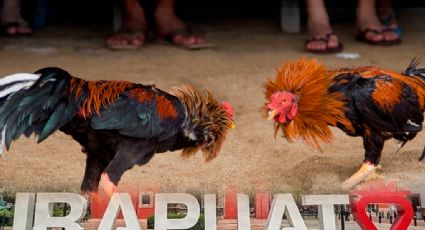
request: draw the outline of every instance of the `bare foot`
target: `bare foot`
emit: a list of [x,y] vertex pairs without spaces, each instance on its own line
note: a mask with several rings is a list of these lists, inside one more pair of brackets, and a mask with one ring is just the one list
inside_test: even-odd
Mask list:
[[365,32],[363,36],[365,40],[377,43],[384,41],[391,42],[399,40],[399,36],[394,32],[387,28],[382,24],[377,16],[376,9],[372,6],[368,6],[360,4],[359,8],[357,8],[357,27],[360,32]]
[[395,40],[400,39],[401,34],[402,32],[398,24],[394,11],[390,8],[381,8],[379,9],[378,10],[378,16],[381,23],[387,28],[384,32],[384,36],[386,40],[390,41],[394,41]]
[[[364,13],[360,13],[357,18],[357,26],[359,31],[365,31],[370,30],[363,35],[365,39],[373,42],[377,42],[384,41],[384,37],[382,33],[380,32],[385,29],[384,27],[379,21],[377,17],[372,17],[366,16],[368,15]],[[374,31],[379,31],[377,32],[372,32]]]
[[145,14],[143,9],[138,2],[133,0],[124,0],[123,24],[121,28],[118,32],[107,38],[106,43],[109,48],[114,49],[135,49],[139,48],[144,45],[145,41],[145,37],[147,25],[145,18]]
[[391,4],[391,0],[381,0],[377,2],[377,13],[378,17],[382,24],[390,29],[400,37],[402,33],[401,29],[398,24],[397,19]]
[[157,28],[159,34],[164,37],[164,39],[175,45],[180,46],[187,48],[195,47],[197,46],[201,46],[206,43],[206,39],[202,36],[190,33],[185,23],[178,18],[175,14],[173,8],[166,7],[162,7],[158,6],[155,11],[155,15]]
[[311,37],[311,38],[306,44],[306,49],[310,51],[325,51],[329,49],[335,49],[339,47],[340,46],[339,39],[337,35],[332,33],[332,29],[329,24],[326,23],[324,24],[320,22],[315,22],[309,21],[308,24],[309,29]]
[[32,34],[32,30],[25,21],[21,20],[14,22],[5,23],[3,26],[4,33],[7,35],[14,36],[25,36],[30,35]]
[[329,18],[323,1],[311,0],[307,0],[308,22],[307,22],[311,38],[306,42],[305,47],[308,51],[313,52],[319,53],[332,52],[337,52],[341,50],[342,46],[339,41],[338,36],[333,33],[331,27]]
[[130,27],[129,24],[125,25],[116,33],[107,38],[106,43],[109,48],[114,49],[137,49],[143,46],[145,42],[145,30],[138,27],[131,26]]

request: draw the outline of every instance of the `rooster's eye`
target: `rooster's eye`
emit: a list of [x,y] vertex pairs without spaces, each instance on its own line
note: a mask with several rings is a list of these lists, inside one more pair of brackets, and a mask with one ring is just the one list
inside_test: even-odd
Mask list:
[[283,104],[287,103],[288,100],[287,99],[283,99]]

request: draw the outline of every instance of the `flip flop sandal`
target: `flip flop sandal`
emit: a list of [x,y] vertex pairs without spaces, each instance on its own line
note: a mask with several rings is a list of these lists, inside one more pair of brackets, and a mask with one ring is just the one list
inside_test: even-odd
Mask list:
[[[338,46],[334,48],[329,48],[327,45],[331,36],[336,35],[336,34],[332,32],[327,34],[326,33],[325,37],[312,37],[305,42],[305,47],[306,51],[313,53],[320,54],[330,54],[337,53],[343,50],[343,44],[339,42],[338,41]],[[321,41],[325,43],[326,44],[326,48],[323,50],[318,50],[308,49],[307,46],[310,42],[314,42],[315,41]]]
[[[141,48],[145,43],[147,39],[147,36],[146,31],[138,29],[137,30],[123,29],[110,36],[109,38],[113,36],[123,36],[123,40],[125,40],[129,43],[125,44],[109,44],[106,40],[106,45],[109,49],[114,50],[121,50],[125,51],[132,50],[137,50]],[[132,44],[131,41],[138,38],[143,41],[139,44]],[[124,39],[125,36],[128,39]],[[116,40],[121,40],[119,39],[118,39]]]
[[387,28],[383,30],[380,30],[367,28],[362,31],[357,33],[355,37],[357,41],[363,42],[369,44],[369,45],[386,46],[390,46],[397,45],[401,44],[401,40],[399,37],[397,40],[389,41],[384,39],[380,41],[373,41],[366,38],[366,34],[368,33],[372,33],[379,34],[383,36],[383,33],[387,31],[391,31],[392,30]]
[[388,28],[392,30],[392,32],[396,33],[399,36],[397,37],[401,37],[402,33],[402,30],[400,26],[394,27],[396,28],[391,28],[392,23],[395,22],[396,22],[396,16],[393,10],[392,9],[390,13],[386,18],[382,18],[380,17],[379,19],[382,24]]
[[387,27],[382,31],[385,32],[392,32],[396,34],[397,35],[397,39],[393,40],[386,40],[387,44],[392,45],[400,45],[401,43],[401,41],[400,34],[395,31],[394,32],[394,28]]
[[178,36],[182,36],[187,37],[196,36],[195,32],[194,34],[190,29],[177,29],[169,32],[159,37],[163,37],[161,38],[166,41],[170,44],[175,46],[189,50],[198,50],[203,49],[214,48],[214,44],[210,43],[189,44],[187,44],[181,43],[181,44],[174,42],[175,37]]
[[13,37],[26,36],[28,36],[32,35],[32,32],[26,33],[22,33],[18,31],[17,31],[14,33],[10,33],[9,30],[11,28],[15,28],[17,29],[27,27],[27,26],[17,21],[15,22],[9,22],[4,25],[1,26],[0,31],[1,35]]

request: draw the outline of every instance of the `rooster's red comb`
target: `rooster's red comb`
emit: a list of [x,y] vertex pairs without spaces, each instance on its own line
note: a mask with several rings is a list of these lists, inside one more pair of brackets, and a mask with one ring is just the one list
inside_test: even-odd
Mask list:
[[224,101],[221,104],[222,108],[226,111],[229,117],[229,118],[233,120],[234,113],[232,105],[228,102]]

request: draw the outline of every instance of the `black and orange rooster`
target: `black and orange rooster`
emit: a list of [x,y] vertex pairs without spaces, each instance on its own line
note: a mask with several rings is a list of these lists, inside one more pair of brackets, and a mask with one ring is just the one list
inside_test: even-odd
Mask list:
[[[392,138],[400,141],[402,145],[411,140],[422,130],[423,115],[425,103],[425,69],[417,69],[418,61],[414,59],[403,74],[371,66],[352,69],[341,69],[330,71],[315,60],[302,58],[285,64],[277,72],[276,79],[265,83],[265,97],[267,101],[263,108],[268,115],[269,119],[275,121],[275,132],[282,130],[284,137],[290,142],[295,138],[301,137],[309,144],[320,150],[319,141],[330,142],[332,138],[332,133],[329,126],[336,126],[351,136],[362,136],[365,150],[365,156],[363,164],[360,170],[342,184],[343,188],[348,189],[353,187],[374,173],[380,159],[385,140]],[[425,148],[420,159],[424,158]]]
[[58,129],[71,136],[82,145],[84,151],[87,155],[85,173],[81,188],[82,192],[97,192],[100,181],[104,192],[110,195],[114,192],[123,173],[135,165],[145,165],[157,153],[183,149],[182,156],[187,157],[193,155],[200,149],[208,162],[217,156],[229,128],[234,127],[232,106],[226,102],[220,103],[208,92],[201,92],[189,86],[175,89],[172,95],[154,87],[123,81],[86,81],[72,76],[67,72],[58,68],[44,68],[33,74],[16,74],[0,79],[0,128],[2,132],[1,140],[8,150],[11,143],[23,134],[28,137],[34,133],[39,143]]

